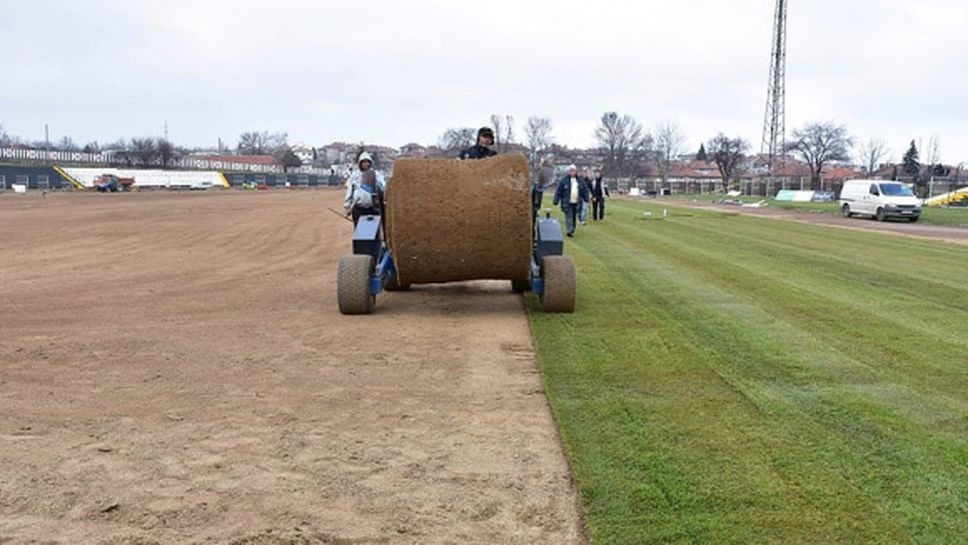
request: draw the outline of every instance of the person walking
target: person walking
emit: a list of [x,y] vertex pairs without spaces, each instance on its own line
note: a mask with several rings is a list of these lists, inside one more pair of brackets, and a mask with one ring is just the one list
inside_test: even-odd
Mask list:
[[[590,197],[591,191],[591,180],[589,174],[589,170],[587,167],[583,167],[581,173],[581,182],[586,188],[586,190]],[[589,201],[583,201],[580,206],[579,218],[581,225],[586,225],[588,215]]]
[[605,200],[610,197],[609,189],[603,178],[603,174],[601,169],[596,169],[595,178],[593,183],[591,193],[593,221],[604,221],[605,217]]
[[568,167],[568,174],[559,181],[553,200],[553,204],[561,206],[561,209],[565,216],[567,236],[573,238],[581,203],[589,200],[588,190],[586,185],[582,183],[577,173],[577,167],[573,164]]

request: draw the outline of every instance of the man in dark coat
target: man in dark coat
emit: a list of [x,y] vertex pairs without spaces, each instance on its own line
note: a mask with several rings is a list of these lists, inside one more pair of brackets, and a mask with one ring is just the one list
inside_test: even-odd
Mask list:
[[494,144],[494,134],[491,128],[487,127],[481,127],[477,134],[477,141],[475,145],[465,149],[459,155],[459,159],[482,159],[496,155],[498,153],[488,147]]
[[605,217],[605,200],[610,197],[608,186],[603,180],[602,170],[598,169],[596,171],[591,193],[593,218],[594,221],[604,221]]
[[560,204],[562,211],[565,215],[567,236],[573,238],[581,203],[589,201],[589,194],[587,185],[582,183],[581,179],[577,176],[577,167],[571,164],[568,168],[568,174],[559,181],[553,200],[556,205]]

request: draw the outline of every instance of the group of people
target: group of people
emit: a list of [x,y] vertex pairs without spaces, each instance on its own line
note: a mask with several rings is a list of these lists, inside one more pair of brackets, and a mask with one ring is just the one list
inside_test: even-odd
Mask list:
[[[610,195],[607,185],[603,180],[601,169],[596,169],[594,178],[590,177],[588,167],[583,168],[579,176],[577,165],[571,164],[567,170],[567,175],[558,180],[552,204],[559,205],[565,216],[567,236],[573,237],[577,224],[586,225],[589,207],[591,207],[593,221],[605,221],[605,201]],[[372,157],[364,151],[358,158],[358,169],[353,172],[348,182],[344,203],[345,215],[352,218],[355,226],[361,216],[380,214],[380,200],[386,188],[386,183],[382,174],[374,170]],[[478,131],[475,145],[461,151],[459,159],[483,159],[497,154],[490,148],[494,142],[494,132],[488,127],[483,127]],[[554,184],[553,166],[547,160],[539,173],[537,182],[532,186],[532,207],[535,217],[540,209],[544,190]]]
[[589,170],[586,166],[579,175],[577,166],[573,164],[568,167],[566,175],[558,181],[553,200],[553,204],[560,205],[566,221],[566,235],[573,238],[577,224],[586,225],[589,207],[591,207],[593,221],[605,221],[605,201],[610,195],[607,185],[604,181],[601,169],[596,169],[594,180],[589,175]]

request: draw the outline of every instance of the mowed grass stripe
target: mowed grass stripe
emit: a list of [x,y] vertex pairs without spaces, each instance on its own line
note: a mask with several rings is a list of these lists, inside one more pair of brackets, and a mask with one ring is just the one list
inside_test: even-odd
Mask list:
[[[571,457],[595,543],[747,542],[806,543],[959,543],[968,532],[965,373],[968,351],[960,337],[932,336],[927,316],[945,316],[941,306],[968,293],[939,274],[951,299],[892,294],[893,281],[905,281],[911,271],[892,272],[883,266],[890,253],[912,248],[913,255],[934,256],[945,267],[964,267],[968,262],[939,245],[904,239],[885,244],[867,244],[863,233],[835,232],[827,264],[797,267],[798,259],[817,262],[818,243],[831,229],[752,218],[718,227],[716,214],[693,212],[659,222],[640,220],[642,205],[610,205],[609,222],[583,229],[568,249],[579,267],[579,311],[570,317],[533,313],[536,346],[551,403]],[[877,296],[892,297],[911,319],[884,318]],[[910,350],[905,344],[921,335],[946,346],[946,352]],[[873,265],[867,271],[842,252],[863,250]],[[854,335],[857,328],[891,333],[872,347],[870,337]],[[965,313],[956,313],[946,324],[968,334]],[[883,351],[917,359],[912,363],[882,361]],[[854,279],[859,273],[876,275],[873,285]],[[850,282],[846,288],[822,289],[837,282]]]
[[[872,284],[868,272],[856,267],[848,274],[827,272],[837,270],[836,266],[797,258],[801,253],[782,248],[760,249],[770,243],[747,243],[741,248],[707,244],[708,236],[696,237],[690,232],[693,226],[656,223],[650,231],[648,242],[639,241],[634,235],[615,243],[629,243],[633,249],[648,243],[652,254],[670,253],[682,263],[689,263],[707,286],[719,282],[728,283],[734,293],[742,292],[771,308],[778,319],[790,314],[800,321],[812,317],[809,332],[837,339],[843,337],[840,348],[848,352],[859,351],[874,352],[866,356],[879,358],[887,367],[915,375],[918,380],[938,381],[941,388],[952,386],[945,374],[924,374],[924,366],[945,365],[946,355],[968,349],[968,339],[955,328],[962,313],[948,308],[947,301],[957,300],[960,292],[965,299],[966,290],[946,289],[944,295],[948,297],[934,302],[895,292],[890,286],[903,284],[888,277]],[[879,342],[885,336],[893,336],[898,329],[907,327],[911,330],[910,342],[891,347]],[[617,229],[636,229],[629,224],[618,224]],[[837,335],[844,329],[852,330],[850,337]],[[771,261],[769,269],[759,265],[765,260]],[[912,306],[920,312],[911,312]]]

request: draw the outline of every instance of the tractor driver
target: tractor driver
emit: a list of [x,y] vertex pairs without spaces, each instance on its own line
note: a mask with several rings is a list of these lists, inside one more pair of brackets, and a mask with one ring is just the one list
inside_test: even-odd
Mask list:
[[478,130],[476,144],[462,151],[459,156],[460,159],[484,159],[495,155],[498,153],[488,147],[494,144],[494,133],[490,127],[483,127]]
[[358,222],[360,217],[367,215],[380,215],[378,194],[385,192],[386,186],[383,176],[372,168],[372,158],[366,151],[359,155],[358,164],[359,170],[354,171],[350,177],[344,202],[345,213],[347,217],[352,216],[354,227]]

